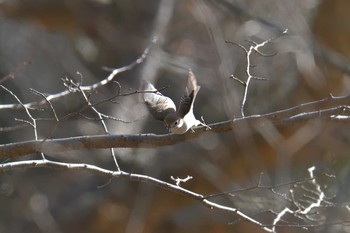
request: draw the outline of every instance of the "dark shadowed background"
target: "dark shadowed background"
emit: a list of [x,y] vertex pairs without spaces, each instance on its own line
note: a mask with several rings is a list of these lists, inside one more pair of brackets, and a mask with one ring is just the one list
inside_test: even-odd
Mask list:
[[[252,80],[245,110],[246,115],[267,113],[327,97],[331,93],[336,96],[348,94],[350,89],[349,73],[335,66],[329,58],[329,52],[346,57],[350,57],[350,2],[346,0],[327,1],[251,0],[168,0],[146,1],[114,0],[5,0],[0,2],[0,76],[12,74],[14,78],[2,83],[25,103],[42,99],[30,91],[30,87],[48,95],[66,90],[60,79],[67,77],[80,82],[81,76],[84,85],[90,85],[107,77],[109,73],[101,67],[122,67],[136,60],[156,36],[158,41],[151,49],[145,61],[131,70],[120,74],[117,78],[123,93],[138,90],[142,79],[150,80],[157,88],[168,87],[162,92],[179,102],[186,84],[188,68],[192,69],[201,88],[195,104],[195,116],[203,116],[207,124],[239,117],[244,86],[229,78],[231,74],[245,81],[246,58],[243,51],[237,46],[225,43],[226,40],[248,46],[248,40],[259,42],[281,35],[283,30],[288,29],[288,34],[278,38],[262,48],[262,52],[276,55],[267,57],[254,55],[251,70],[254,75],[268,80]],[[237,216],[209,209],[185,197],[145,184],[123,180],[115,180],[101,188],[109,179],[84,172],[36,169],[8,172],[0,175],[0,232],[40,232],[61,233],[124,232],[128,233],[149,232],[218,232],[264,232],[258,227],[244,221],[237,221]],[[117,158],[123,171],[141,173],[171,182],[170,176],[180,177],[193,176],[192,180],[182,186],[203,194],[212,194],[256,185],[262,172],[262,182],[271,185],[306,178],[309,166],[315,166],[318,173],[326,172],[338,176],[331,182],[325,181],[330,195],[335,194],[338,202],[349,202],[349,132],[348,125],[316,120],[277,128],[268,122],[262,127],[209,136],[172,146],[150,149],[116,149]],[[106,120],[110,134],[167,133],[162,123],[152,119],[137,95],[130,95],[99,105],[98,110],[123,121]],[[235,207],[268,223],[270,217],[259,213],[271,209],[281,210],[285,205],[268,190],[255,189],[242,195],[222,198],[222,202]],[[39,138],[59,138],[72,136],[104,134],[100,122],[79,116],[60,122],[57,128],[52,120],[38,121]],[[46,155],[50,159],[67,162],[86,162],[113,170],[114,166],[109,150],[97,150]],[[53,103],[59,116],[64,116],[86,104],[79,94],[72,94]],[[29,126],[13,131],[0,133],[0,144],[34,139],[34,132]],[[24,110],[0,110],[0,128],[23,124],[15,119],[28,119]],[[113,96],[117,89],[117,84],[110,84],[91,94],[91,101],[95,102]],[[17,103],[13,96],[0,90],[0,104]],[[33,109],[33,115],[39,118],[52,118],[50,111],[42,112]],[[342,213],[330,211],[327,215],[331,220],[343,217]],[[303,232],[302,228],[283,228],[279,232]],[[331,227],[310,229],[316,232],[332,232]],[[337,232],[349,232],[349,228],[340,225]],[[96,117],[92,111],[86,111],[85,116]],[[20,159],[41,158],[38,154]]]

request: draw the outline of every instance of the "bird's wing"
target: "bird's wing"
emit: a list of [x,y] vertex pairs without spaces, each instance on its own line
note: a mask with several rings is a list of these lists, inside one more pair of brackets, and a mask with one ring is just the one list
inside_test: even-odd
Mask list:
[[156,120],[164,121],[165,118],[168,114],[176,112],[176,107],[174,103],[170,98],[163,95],[159,92],[157,90],[150,82],[146,81],[144,81],[142,89],[144,91],[151,91],[149,92],[145,92],[141,95],[143,100],[146,104],[150,112]]
[[181,117],[184,117],[193,107],[194,102],[197,94],[200,89],[200,86],[197,85],[197,82],[195,77],[192,71],[190,69],[189,71],[188,82],[187,84],[186,91],[185,95],[181,98],[179,107],[178,112]]

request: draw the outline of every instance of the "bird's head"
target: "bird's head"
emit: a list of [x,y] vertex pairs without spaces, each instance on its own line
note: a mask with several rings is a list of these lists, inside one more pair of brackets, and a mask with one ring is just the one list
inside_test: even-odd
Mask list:
[[176,129],[181,128],[183,124],[183,120],[177,113],[173,113],[166,116],[164,120],[165,126],[171,131],[173,130],[171,129]]

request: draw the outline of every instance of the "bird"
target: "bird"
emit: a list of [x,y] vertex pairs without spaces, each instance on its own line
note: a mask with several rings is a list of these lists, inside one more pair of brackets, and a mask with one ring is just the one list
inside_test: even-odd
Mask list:
[[194,102],[198,93],[201,87],[197,85],[197,81],[195,76],[191,69],[189,71],[187,84],[185,93],[182,97],[179,104],[178,110],[176,110],[176,106],[171,98],[167,97],[162,94],[148,81],[143,81],[142,89],[141,98],[147,106],[149,111],[153,117],[157,120],[163,121],[167,129],[171,132],[175,134],[184,134],[189,130],[200,125],[205,126],[208,130],[210,127],[204,123],[196,119],[194,115],[193,110]]

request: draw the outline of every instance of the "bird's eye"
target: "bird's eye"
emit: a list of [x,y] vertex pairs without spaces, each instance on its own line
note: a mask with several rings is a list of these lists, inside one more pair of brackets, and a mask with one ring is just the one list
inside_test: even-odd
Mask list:
[[178,121],[175,121],[174,125],[176,126],[178,123]]

